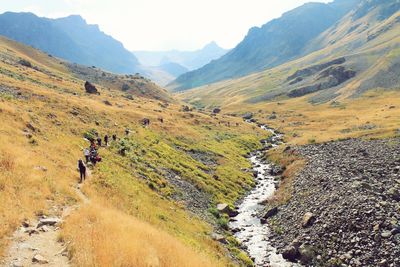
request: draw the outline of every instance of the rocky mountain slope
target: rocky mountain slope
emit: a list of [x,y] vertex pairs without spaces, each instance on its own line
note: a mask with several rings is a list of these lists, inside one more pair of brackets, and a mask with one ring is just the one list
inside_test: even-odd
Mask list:
[[360,2],[359,0],[337,0],[329,4],[315,3],[309,3],[295,9],[284,14],[279,18],[271,21],[259,28],[255,27],[250,29],[246,37],[237,46],[224,56],[198,70],[184,74],[176,79],[169,87],[174,91],[181,91],[219,81],[242,76],[276,66],[304,55],[307,50],[310,50],[309,45],[311,41],[337,22]]
[[399,214],[400,188],[400,138],[394,139],[372,141],[351,139],[346,141],[334,142],[318,145],[311,145],[289,149],[286,153],[296,153],[307,160],[306,166],[295,178],[293,184],[293,196],[288,203],[278,207],[277,215],[268,219],[274,230],[273,241],[285,258],[295,261],[300,261],[306,266],[374,266],[400,266],[400,218]]
[[128,51],[124,47],[120,42],[102,32],[97,25],[88,25],[82,17],[75,15],[58,19],[41,18],[31,13],[20,13],[6,12],[0,16],[0,34],[9,38],[42,50],[54,56],[68,60],[68,61],[89,66],[96,66],[115,73],[132,74],[138,71],[138,60]]
[[257,73],[238,79],[229,80],[198,88],[185,93],[181,97],[186,100],[201,105],[235,105],[241,103],[255,104],[273,100],[284,99],[306,96],[305,100],[311,103],[324,103],[332,100],[358,97],[367,92],[378,88],[389,90],[397,89],[400,81],[398,73],[400,41],[399,31],[400,27],[400,14],[397,0],[381,2],[365,1],[353,11],[348,14],[335,25],[328,29],[310,44],[315,49],[320,49],[301,58],[284,64],[269,70]]

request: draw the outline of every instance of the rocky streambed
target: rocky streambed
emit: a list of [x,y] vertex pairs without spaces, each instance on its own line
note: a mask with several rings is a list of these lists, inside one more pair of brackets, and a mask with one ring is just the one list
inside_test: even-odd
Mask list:
[[253,260],[256,266],[268,266],[277,267],[294,266],[294,264],[284,260],[282,256],[276,252],[276,250],[271,244],[268,239],[270,232],[269,226],[260,220],[265,207],[262,202],[274,194],[276,187],[276,176],[272,175],[274,172],[274,167],[271,163],[267,162],[263,158],[264,152],[282,143],[282,135],[264,125],[258,125],[263,129],[272,133],[271,137],[263,141],[264,145],[264,150],[252,152],[250,156],[250,160],[253,166],[253,172],[255,177],[256,185],[252,191],[239,203],[237,210],[237,214],[231,221],[229,225],[230,229],[234,232],[235,237],[241,242],[242,246]]
[[300,262],[307,266],[367,266],[400,267],[400,138],[384,140],[364,140],[354,139],[292,148],[291,153],[296,153],[307,160],[305,168],[294,178],[293,195],[287,204],[279,207],[273,217],[274,224],[278,224],[281,231],[270,235],[273,246],[288,259],[295,262]]

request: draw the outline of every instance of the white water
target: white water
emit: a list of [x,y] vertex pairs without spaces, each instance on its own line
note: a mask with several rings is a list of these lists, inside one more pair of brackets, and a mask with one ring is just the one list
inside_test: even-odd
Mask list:
[[[243,200],[238,209],[239,213],[229,225],[231,229],[241,229],[234,235],[244,246],[250,257],[254,259],[256,266],[287,267],[297,266],[292,263],[287,262],[280,254],[277,254],[276,250],[268,241],[269,229],[267,224],[261,224],[260,215],[264,211],[264,206],[259,203],[271,197],[275,191],[275,187],[274,176],[270,175],[271,165],[262,160],[262,153],[258,151],[253,153],[250,159],[253,166],[253,170],[257,171],[256,186]],[[272,145],[276,146],[282,142],[282,135],[275,133],[275,131],[265,126],[261,126],[262,129],[269,131],[273,134],[271,141]]]

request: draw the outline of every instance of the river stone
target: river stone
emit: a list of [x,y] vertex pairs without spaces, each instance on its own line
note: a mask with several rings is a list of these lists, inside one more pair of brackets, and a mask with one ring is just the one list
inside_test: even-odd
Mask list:
[[383,238],[387,238],[391,237],[392,233],[389,231],[385,231],[381,233],[381,237]]
[[213,233],[211,236],[213,240],[217,241],[223,244],[227,244],[227,241],[223,235],[217,233]]
[[312,248],[313,247],[307,246],[303,244],[303,245],[300,246],[298,250],[300,256],[300,260],[302,264],[307,265],[309,265],[311,262],[314,256],[314,252]]
[[253,113],[249,112],[247,113],[245,113],[242,117],[243,119],[248,120],[252,118],[253,117]]
[[278,212],[278,210],[279,212],[278,207],[274,207],[274,208],[269,209],[263,217],[265,219],[271,218],[271,217],[275,216]]
[[390,188],[388,191],[388,195],[392,198],[397,201],[400,201],[400,190],[397,190],[399,189],[392,187],[394,188]]
[[216,207],[219,212],[225,213],[229,211],[230,210],[229,205],[225,203],[220,203],[222,204],[217,204],[217,206]]
[[291,245],[285,248],[282,253],[282,257],[287,260],[292,262],[296,262],[300,255],[298,250],[295,246]]
[[48,264],[49,262],[48,260],[41,255],[40,254],[36,254],[32,259],[32,262],[35,263],[44,264]]
[[217,208],[218,212],[226,214],[230,217],[234,217],[238,215],[239,213],[238,211],[234,210],[231,209],[229,205],[225,203],[220,203],[222,204],[218,204],[216,208]]
[[314,213],[308,212],[304,214],[302,222],[302,227],[305,228],[310,226],[314,223],[316,219],[314,215],[312,214]]

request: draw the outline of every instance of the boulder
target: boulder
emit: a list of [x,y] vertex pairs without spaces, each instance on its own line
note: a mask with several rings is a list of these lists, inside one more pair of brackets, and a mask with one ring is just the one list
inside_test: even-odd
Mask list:
[[273,120],[277,119],[277,115],[275,114],[271,114],[268,118],[269,120]]
[[274,208],[269,209],[265,214],[263,217],[264,220],[265,218],[265,220],[274,216],[278,213],[279,209],[278,211],[278,207],[274,207]]
[[300,246],[298,250],[299,254],[299,256],[300,260],[303,265],[309,266],[315,256],[314,250],[309,246],[307,246],[303,244],[303,245]]
[[273,176],[281,175],[283,172],[284,171],[282,167],[275,165],[273,165],[270,170],[270,174]]
[[381,233],[381,237],[384,238],[390,238],[392,234],[391,231],[385,231]]
[[189,112],[193,110],[189,107],[190,106],[185,105],[182,106],[182,111],[185,112]]
[[218,204],[216,208],[217,208],[218,212],[226,214],[230,217],[234,217],[238,215],[239,214],[238,211],[234,210],[231,209],[228,204],[224,203],[220,203],[222,204]]
[[43,264],[48,264],[49,262],[48,260],[41,255],[40,254],[36,254],[32,259],[33,264],[34,263]]
[[103,102],[105,105],[112,106],[112,103],[108,100],[104,100]]
[[27,219],[26,219],[22,222],[22,226],[26,228],[30,227],[31,224],[29,220]]
[[42,227],[43,225],[52,226],[53,226],[61,222],[61,220],[57,218],[47,218],[43,219],[40,219],[38,224],[37,227],[38,228]]
[[222,213],[227,213],[231,210],[228,204],[224,203],[217,204],[217,207],[216,207],[219,212]]
[[212,112],[215,114],[217,114],[221,112],[221,109],[219,108],[214,108]]
[[229,212],[228,215],[230,217],[237,217],[235,216],[239,215],[239,212],[237,210],[233,210]]
[[288,245],[282,252],[282,257],[287,260],[291,262],[296,262],[300,255],[298,250],[295,246],[291,245]]
[[85,91],[90,94],[100,94],[97,89],[94,85],[87,81],[86,80],[84,87],[85,87]]
[[253,115],[253,113],[249,112],[247,113],[245,113],[242,117],[243,119],[248,120],[252,119]]
[[211,236],[213,240],[217,241],[223,244],[227,244],[227,241],[223,235],[217,233],[213,233]]
[[122,91],[126,91],[130,90],[130,86],[128,84],[124,83],[121,88]]
[[397,201],[400,201],[400,190],[394,187],[390,188],[388,191],[388,195],[393,199]]
[[314,215],[312,214],[314,213],[308,212],[304,214],[302,221],[302,227],[305,228],[310,226],[314,223],[316,219]]

